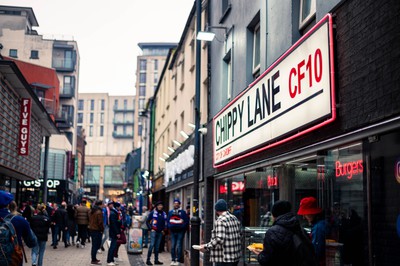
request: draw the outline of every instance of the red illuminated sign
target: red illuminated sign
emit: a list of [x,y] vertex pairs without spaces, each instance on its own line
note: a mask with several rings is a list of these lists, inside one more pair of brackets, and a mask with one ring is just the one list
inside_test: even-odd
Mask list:
[[21,102],[20,118],[19,129],[18,153],[18,155],[20,155],[25,156],[29,154],[29,143],[30,131],[31,109],[31,99],[25,98],[23,98]]
[[268,188],[275,187],[279,186],[278,185],[278,180],[277,176],[270,176],[270,174],[267,178],[267,182]]
[[363,161],[361,160],[356,160],[358,161],[347,162],[341,163],[343,162],[337,161],[335,163],[335,175],[338,179],[338,177],[346,176],[348,180],[349,179],[352,179],[353,176],[359,174],[363,172]]
[[[240,192],[244,191],[244,182],[240,181],[238,182],[232,182],[231,185],[231,191],[234,192]],[[221,184],[219,187],[219,194],[226,194],[227,192],[227,184],[225,183],[226,184]]]

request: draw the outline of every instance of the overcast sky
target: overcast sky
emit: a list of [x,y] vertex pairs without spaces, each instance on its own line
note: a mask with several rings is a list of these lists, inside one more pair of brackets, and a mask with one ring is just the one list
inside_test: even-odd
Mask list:
[[174,42],[178,43],[190,12],[195,0],[0,0],[0,5],[7,5],[32,7],[39,25],[36,29],[40,35],[72,38],[77,42],[80,55],[80,65],[79,92],[107,92],[111,95],[133,95],[135,90],[136,57],[141,53],[137,45],[140,42]]

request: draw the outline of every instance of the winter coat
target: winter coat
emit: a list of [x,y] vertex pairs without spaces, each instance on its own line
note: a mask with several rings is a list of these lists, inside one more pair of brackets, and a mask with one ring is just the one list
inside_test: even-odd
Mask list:
[[151,230],[154,230],[158,232],[162,232],[166,227],[167,216],[165,212],[163,211],[159,211],[155,210],[150,212],[148,217],[147,220],[148,225],[150,225]]
[[52,218],[52,222],[53,222],[57,225],[58,225],[62,228],[68,227],[67,226],[68,215],[66,209],[62,207],[59,207],[55,212]]
[[189,221],[188,217],[185,211],[177,209],[174,209],[169,211],[167,220],[168,222],[168,229],[169,229],[173,232],[182,232],[186,231]]
[[39,242],[40,241],[47,241],[48,239],[48,234],[51,223],[51,222],[50,218],[42,213],[38,213],[38,214],[33,216],[31,219],[30,225],[32,230],[35,234]]
[[88,225],[89,223],[89,214],[90,210],[88,207],[84,206],[80,206],[76,208],[75,213],[75,220],[78,225]]
[[110,238],[117,238],[117,234],[121,234],[122,218],[120,217],[119,216],[118,210],[114,209],[116,208],[111,208],[113,209],[110,209],[109,224],[109,234]]
[[89,226],[88,228],[93,231],[98,231],[103,232],[104,230],[103,216],[102,209],[98,206],[94,205],[96,206],[93,206],[91,211],[89,215]]
[[271,228],[266,231],[263,243],[264,247],[262,252],[258,256],[258,262],[262,265],[266,265],[270,266],[277,265],[296,265],[294,258],[291,254],[294,254],[293,237],[293,233],[301,233],[301,229],[300,224],[296,216],[292,213],[286,213],[286,214],[279,216],[273,224]]

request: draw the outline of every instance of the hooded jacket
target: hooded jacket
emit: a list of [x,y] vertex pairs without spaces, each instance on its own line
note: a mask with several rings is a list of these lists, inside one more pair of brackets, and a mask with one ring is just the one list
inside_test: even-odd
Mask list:
[[88,228],[93,231],[98,231],[103,232],[104,230],[103,216],[102,209],[101,207],[94,205],[91,210],[89,216],[89,224]]
[[290,255],[294,253],[293,238],[293,233],[302,233],[301,229],[300,224],[296,216],[292,213],[287,213],[278,217],[271,228],[267,230],[263,241],[264,247],[263,251],[258,255],[258,262],[262,265],[266,265],[270,266],[277,265],[296,265],[296,262],[294,260],[294,256]]

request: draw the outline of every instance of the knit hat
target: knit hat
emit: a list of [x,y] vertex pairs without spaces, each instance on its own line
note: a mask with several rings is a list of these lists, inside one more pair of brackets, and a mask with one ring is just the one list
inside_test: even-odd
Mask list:
[[292,207],[290,203],[290,202],[283,200],[277,200],[273,206],[271,211],[273,216],[277,218],[278,217],[285,214],[290,212]]
[[173,203],[177,203],[181,204],[180,200],[178,199],[174,199]]
[[2,190],[0,190],[0,206],[4,207],[8,205],[14,198],[14,196],[9,192]]
[[322,212],[322,209],[317,206],[317,202],[316,198],[312,197],[306,197],[302,199],[300,203],[300,207],[297,214],[300,215],[305,215],[318,214]]
[[223,199],[219,199],[215,204],[215,210],[218,211],[227,211],[228,209],[227,202]]
[[159,205],[163,205],[163,202],[162,201],[158,201],[155,203],[155,207],[157,207]]

